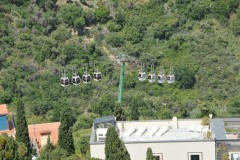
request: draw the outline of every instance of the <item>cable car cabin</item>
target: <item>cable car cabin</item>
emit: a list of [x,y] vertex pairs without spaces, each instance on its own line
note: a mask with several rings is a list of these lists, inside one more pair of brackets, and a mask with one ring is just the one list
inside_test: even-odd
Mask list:
[[139,72],[138,79],[141,81],[145,81],[146,79],[146,73],[144,72]]
[[80,83],[80,77],[78,76],[74,76],[73,75],[72,80],[73,85],[79,85]]
[[173,83],[175,81],[175,77],[174,74],[171,74],[167,75],[167,82],[169,83]]
[[101,72],[94,72],[93,76],[95,81],[100,81],[102,77]]
[[91,78],[90,74],[83,74],[82,79],[84,83],[90,83],[91,79]]
[[69,78],[67,77],[62,77],[60,81],[61,86],[65,87],[69,85]]
[[151,82],[155,82],[156,78],[156,76],[153,72],[152,74],[149,74],[148,77],[148,81]]
[[166,80],[166,78],[164,74],[158,74],[158,83],[164,83]]

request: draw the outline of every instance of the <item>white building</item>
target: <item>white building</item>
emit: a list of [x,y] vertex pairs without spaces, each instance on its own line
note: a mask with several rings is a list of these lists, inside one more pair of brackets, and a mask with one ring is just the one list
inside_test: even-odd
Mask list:
[[107,131],[107,125],[116,125],[117,131],[118,129],[119,136],[123,141],[129,153],[132,160],[146,160],[146,152],[148,147],[151,148],[156,159],[157,160],[177,160],[175,159],[184,160],[212,160],[216,159],[215,152],[215,142],[214,138],[207,138],[207,133],[210,133],[209,126],[205,126],[201,125],[201,120],[179,120],[175,117],[171,120],[162,120],[140,121],[130,121],[116,122],[114,117],[110,117],[97,118],[94,122],[90,141],[91,157],[103,159],[105,158],[104,149],[105,144],[104,142]]
[[124,143],[129,153],[132,160],[146,160],[146,151],[149,146],[152,150],[156,160],[220,160],[224,155],[229,157],[230,160],[240,160],[240,118],[210,119],[210,125],[205,126],[201,125],[201,119],[195,119],[179,120],[175,117],[171,120],[159,120],[137,121],[120,121],[116,122],[115,118],[109,115],[108,117],[96,118],[94,122],[90,139],[90,145],[91,157],[103,159],[105,158],[104,150],[105,144],[105,140],[108,126],[112,125],[116,126],[119,136]]

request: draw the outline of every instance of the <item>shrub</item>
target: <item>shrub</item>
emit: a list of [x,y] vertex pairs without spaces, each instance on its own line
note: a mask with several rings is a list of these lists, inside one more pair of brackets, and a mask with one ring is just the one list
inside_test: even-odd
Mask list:
[[203,117],[201,121],[201,125],[209,125],[209,117],[205,116],[206,117]]

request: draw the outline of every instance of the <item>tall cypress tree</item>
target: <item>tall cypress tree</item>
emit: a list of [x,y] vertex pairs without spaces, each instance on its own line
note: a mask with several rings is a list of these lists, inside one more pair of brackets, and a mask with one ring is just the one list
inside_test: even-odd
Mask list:
[[16,125],[16,140],[25,144],[28,149],[28,155],[30,155],[30,141],[29,137],[28,126],[25,116],[25,108],[23,103],[21,99],[19,98],[18,97],[17,106],[17,111],[15,123]]
[[147,155],[146,160],[154,160],[153,153],[152,154],[152,150],[153,149],[149,148],[147,150]]
[[74,142],[73,139],[72,130],[71,128],[74,122],[74,118],[72,117],[72,113],[71,109],[63,109],[61,113],[61,124],[59,130],[59,138],[58,142],[60,147],[61,148],[65,150],[70,154],[74,154],[75,152]]
[[48,160],[50,160],[50,156],[51,152],[54,148],[54,147],[50,140],[50,136],[48,136],[47,143],[44,147],[42,151],[41,152],[41,159]]
[[119,138],[114,126],[113,126],[109,128],[108,127],[107,136],[106,134],[105,149],[105,156],[106,156],[105,160],[131,160],[130,157],[130,156],[125,146],[121,140]]

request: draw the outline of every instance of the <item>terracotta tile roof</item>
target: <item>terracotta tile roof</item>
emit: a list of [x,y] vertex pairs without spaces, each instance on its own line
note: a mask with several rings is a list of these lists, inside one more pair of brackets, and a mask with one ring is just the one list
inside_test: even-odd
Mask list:
[[52,144],[56,145],[58,142],[58,129],[60,125],[60,122],[56,122],[52,123],[46,123],[40,124],[28,125],[29,134],[30,140],[33,140],[35,137],[38,144],[38,147],[41,148],[41,136],[49,133]]
[[0,115],[8,115],[9,112],[8,112],[6,104],[0,104]]
[[16,131],[15,128],[14,122],[15,121],[12,120],[8,121],[8,123],[9,129],[4,131],[0,131],[0,135],[5,133],[14,137],[15,138]]

